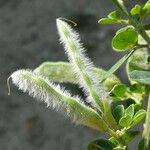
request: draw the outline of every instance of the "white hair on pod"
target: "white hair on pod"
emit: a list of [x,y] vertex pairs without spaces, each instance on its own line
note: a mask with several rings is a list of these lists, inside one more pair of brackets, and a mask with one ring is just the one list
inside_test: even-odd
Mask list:
[[101,122],[101,118],[96,111],[89,107],[84,105],[82,100],[77,96],[75,97],[71,97],[70,93],[63,88],[60,87],[60,86],[53,83],[47,79],[41,76],[40,76],[33,72],[29,70],[19,70],[15,72],[9,77],[13,80],[12,81],[18,88],[24,92],[26,92],[33,97],[45,102],[47,106],[52,108],[60,112],[60,111],[64,114],[71,118],[74,122],[78,124],[82,124],[95,128],[99,130],[103,130],[103,124],[101,128],[100,127]]
[[99,97],[99,100],[104,100],[109,99],[109,95],[104,89],[103,85],[99,83],[99,81],[97,75],[93,72],[92,67],[93,69],[93,64],[90,59],[86,56],[85,51],[85,50],[80,42],[79,35],[65,22],[59,19],[56,20],[57,24],[58,32],[60,36],[60,42],[64,45],[66,54],[68,55],[68,59],[69,59],[73,67],[74,72],[77,77],[80,80],[78,81],[80,85],[84,90],[89,97],[90,93],[90,90],[88,86],[87,85],[86,80],[89,80],[90,84],[93,90],[94,89],[96,93]]

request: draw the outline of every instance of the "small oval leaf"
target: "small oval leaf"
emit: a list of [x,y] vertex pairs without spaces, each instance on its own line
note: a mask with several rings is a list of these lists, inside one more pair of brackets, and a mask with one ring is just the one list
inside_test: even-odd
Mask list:
[[125,111],[125,115],[127,116],[128,115],[132,118],[134,114],[134,104],[130,105]]
[[116,107],[113,111],[113,115],[116,121],[119,122],[120,119],[120,117],[121,119],[124,114],[124,106],[123,105],[120,105],[116,106]]
[[107,18],[103,18],[99,20],[98,23],[101,24],[114,24],[118,23],[118,20],[117,19]]
[[112,41],[112,48],[113,46],[114,50],[119,51],[125,51],[130,49],[134,47],[136,44],[138,40],[138,35],[136,31],[132,28],[130,27],[131,28],[127,27],[129,28],[124,28],[118,31],[114,37]]
[[132,117],[128,115],[123,117],[122,117],[119,122],[119,124],[123,127],[129,128],[132,121]]
[[142,109],[140,110],[134,115],[131,125],[132,126],[136,125],[138,123],[143,119],[144,119],[144,118],[146,115],[146,111]]
[[121,19],[122,17],[122,16],[121,12],[117,11],[112,11],[114,12],[109,13],[108,18],[117,19]]
[[127,87],[123,84],[119,84],[121,85],[116,85],[113,90],[112,93],[116,95],[115,96],[119,97],[123,97],[126,91],[127,91]]

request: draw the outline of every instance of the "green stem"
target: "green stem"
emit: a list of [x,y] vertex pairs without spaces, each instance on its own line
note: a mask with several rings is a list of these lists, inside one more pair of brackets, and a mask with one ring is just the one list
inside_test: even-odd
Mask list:
[[126,150],[129,150],[128,146],[123,138],[118,134],[116,134],[118,133],[114,131],[110,129],[109,128],[108,132],[110,135],[116,139],[118,140],[116,141],[118,141],[120,145],[118,145],[122,148],[126,147]]
[[112,1],[124,15],[129,17],[129,14],[125,6],[123,1],[121,0],[112,0]]
[[139,33],[148,44],[150,45],[150,38],[145,31],[143,27],[142,29],[138,31]]
[[144,145],[144,150],[148,150],[147,149],[150,145],[150,93],[149,91],[149,95],[147,107],[147,113],[146,118],[144,131],[144,135],[143,135],[145,140]]

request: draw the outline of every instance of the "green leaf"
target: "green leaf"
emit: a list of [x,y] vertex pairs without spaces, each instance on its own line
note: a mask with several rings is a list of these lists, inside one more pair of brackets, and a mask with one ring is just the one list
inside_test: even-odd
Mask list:
[[92,142],[88,145],[88,149],[86,150],[113,150],[114,146],[109,140],[105,139],[98,139],[100,140],[96,140]]
[[125,111],[125,116],[129,115],[132,119],[133,118],[134,112],[134,104],[130,105]]
[[119,30],[116,34],[112,40],[112,46],[114,50],[119,51],[125,51],[135,47],[136,44],[138,40],[138,35],[137,33],[133,28],[129,27],[128,28],[124,28]]
[[76,76],[78,83],[86,92],[89,96],[91,100],[95,105],[99,111],[103,112],[104,110],[102,101],[110,98],[104,87],[101,83],[97,82],[98,81],[97,76],[93,71],[92,69],[93,67],[91,60],[86,56],[85,51],[85,50],[80,42],[80,39],[78,34],[73,30],[69,24],[60,18],[56,19],[56,20],[58,32],[61,40],[61,42],[65,48],[66,53],[70,62],[72,65],[73,70]]
[[115,118],[114,118],[112,113],[111,106],[108,102],[104,101],[103,103],[104,107],[104,111],[103,115],[105,116],[105,120],[107,123],[108,124],[113,128],[113,129],[118,130],[117,122],[116,122]]
[[136,6],[131,9],[131,14],[134,15],[139,15],[141,12],[142,7],[139,5],[134,5]]
[[129,21],[120,19],[110,18],[103,18],[99,20],[98,23],[101,24],[128,24],[128,22]]
[[72,65],[70,63],[64,62],[45,62],[43,63],[38,67],[34,70],[34,72],[47,78],[55,82],[70,83],[77,83],[77,80],[72,68]]
[[132,121],[132,117],[129,115],[125,116],[124,116],[120,119],[119,124],[123,127],[129,128]]
[[142,8],[145,10],[150,11],[150,0],[145,4],[146,5]]
[[132,126],[133,126],[138,123],[143,119],[144,119],[144,118],[146,115],[146,111],[142,109],[137,112],[136,113],[133,118],[131,125]]
[[130,80],[137,81],[137,82],[145,84],[150,85],[150,71],[142,71],[134,70],[136,71],[132,71],[129,75]]
[[138,49],[140,50],[136,50],[128,60],[127,63],[126,68],[128,76],[130,75],[128,74],[135,70],[149,70],[150,66],[147,62],[148,56],[148,50],[146,49]]
[[[103,84],[107,91],[111,91],[115,85],[121,84],[120,83],[120,81],[116,78],[114,77],[110,78],[110,77],[106,79],[103,83]],[[110,75],[111,76],[114,74]]]
[[123,97],[126,91],[127,91],[127,87],[125,85],[121,84],[120,85],[116,85],[113,89],[112,92],[115,96],[119,97]]
[[112,143],[116,146],[115,147],[119,145],[119,141],[114,137],[112,137],[108,140],[112,142],[110,143]]
[[117,122],[117,124],[122,117],[123,117],[124,113],[124,106],[123,105],[120,105],[116,106],[116,107],[113,111],[113,115],[115,119]]
[[103,76],[102,80],[101,78],[101,82],[102,82],[106,79],[108,78],[121,67],[126,60],[131,56],[134,51],[133,49],[132,51],[131,51],[126,55],[124,56],[113,65],[108,71],[105,75],[106,76]]
[[19,89],[40,100],[45,102],[48,106],[61,112],[66,116],[67,116],[72,119],[75,123],[84,125],[101,131],[106,131],[107,133],[108,128],[107,124],[105,122],[98,113],[94,110],[87,106],[86,106],[82,103],[83,101],[76,97],[71,97],[69,93],[62,88],[59,88],[61,87],[55,85],[46,79],[36,74],[31,71],[23,70],[19,70],[15,72],[11,75],[11,77],[13,82]]
[[[65,83],[69,83],[78,84],[78,81],[73,71],[72,65],[70,63],[64,62],[45,62],[42,64],[34,70],[34,72],[55,82]],[[108,79],[103,82],[104,87],[108,90],[111,90],[114,86],[115,85],[120,83],[119,79],[114,75],[113,74],[109,76]],[[93,72],[97,75],[99,82],[101,79],[101,78],[105,77],[106,73],[106,71],[100,68],[93,68]]]
[[108,18],[113,19],[117,19],[117,20],[122,18],[122,13],[121,15],[120,11],[115,11],[111,12],[108,16]]
[[109,18],[103,18],[99,20],[98,23],[101,24],[114,24],[119,23],[117,19]]
[[130,91],[133,93],[139,93],[143,94],[145,91],[145,86],[143,86],[143,85],[139,83],[137,83],[133,84],[130,88]]
[[140,131],[127,131],[123,136],[125,141],[127,144],[131,142],[136,136],[140,134]]

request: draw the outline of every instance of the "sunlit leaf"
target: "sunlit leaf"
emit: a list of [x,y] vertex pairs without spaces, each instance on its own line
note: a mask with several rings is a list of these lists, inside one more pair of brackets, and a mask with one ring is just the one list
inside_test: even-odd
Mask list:
[[148,11],[150,11],[150,0],[148,0],[148,1],[143,8],[144,9]]
[[123,117],[124,113],[124,106],[122,105],[118,105],[118,107],[117,105],[113,111],[113,115],[116,121],[119,122],[119,120]]
[[[77,78],[76,77],[73,71],[72,65],[70,63],[66,62],[44,62],[38,67],[34,70],[34,72],[47,78],[55,82],[66,83],[71,83],[78,84]],[[106,88],[110,88],[109,89],[115,85],[115,84],[120,83],[119,79],[114,75],[113,74],[109,76],[108,81],[105,82],[107,83],[103,83],[106,85]],[[99,80],[99,81],[105,76],[107,72],[104,70],[100,68],[93,68],[93,70],[96,74]]]
[[103,18],[99,20],[98,23],[101,24],[114,24],[119,23],[117,19],[109,18]]
[[46,103],[48,107],[50,107],[61,112],[66,116],[67,116],[72,119],[75,123],[85,125],[89,127],[94,128],[101,131],[106,131],[107,133],[108,128],[107,124],[105,122],[96,111],[95,111],[89,107],[84,105],[82,101],[84,100],[82,100],[77,97],[73,97],[69,95],[71,94],[69,93],[58,85],[55,85],[51,82],[38,75],[37,75],[31,71],[25,70],[19,70],[15,72],[11,75],[11,77],[13,82],[18,88],[24,92],[26,92],[30,95]]
[[126,128],[130,127],[130,125],[132,121],[132,117],[129,115],[125,116],[124,116],[120,119],[119,123],[122,127],[126,127]]
[[143,119],[144,119],[144,118],[146,115],[146,111],[141,109],[140,111],[139,109],[138,113],[137,111],[133,118],[131,125],[132,126],[133,126],[138,123]]
[[113,88],[112,93],[117,97],[123,97],[126,91],[127,91],[127,87],[125,85],[121,84],[120,84],[118,85],[117,85]]
[[125,115],[127,116],[128,115],[132,118],[134,114],[134,104],[130,105],[125,111]]
[[134,47],[136,44],[138,40],[138,35],[136,31],[132,28],[128,27],[129,28],[124,28],[119,30],[114,37],[112,41],[112,48],[113,46],[114,50],[119,51],[125,51],[130,49]]
[[108,18],[117,19],[117,20],[122,18],[122,13],[119,11],[114,11],[110,13],[109,12]]
[[131,9],[131,14],[134,15],[139,15],[141,11],[142,7],[139,5],[134,5],[136,6]]

